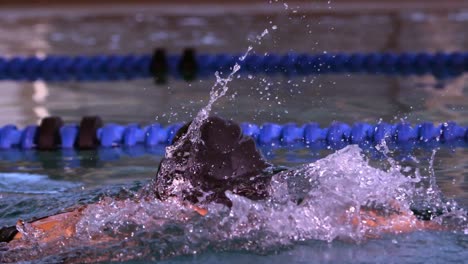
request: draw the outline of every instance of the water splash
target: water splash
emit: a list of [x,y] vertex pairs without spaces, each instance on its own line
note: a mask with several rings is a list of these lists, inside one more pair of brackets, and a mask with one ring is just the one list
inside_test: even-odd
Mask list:
[[[216,81],[210,90],[210,95],[209,100],[206,106],[201,109],[191,123],[188,129],[187,133],[184,134],[178,142],[166,148],[166,157],[171,158],[177,150],[181,148],[184,141],[189,140],[193,143],[200,143],[200,128],[205,121],[208,117],[212,109],[214,103],[224,96],[228,91],[228,84],[233,80],[235,75],[242,67],[237,62],[233,65],[232,70],[228,76],[223,79],[218,71],[215,72]],[[253,47],[249,46],[244,54],[237,59],[241,62],[245,60],[245,59],[253,49]],[[257,40],[259,41],[263,39],[269,33],[268,29],[264,29],[264,30],[261,34],[257,36]]]
[[[209,116],[213,106],[216,101],[225,96],[228,91],[228,85],[233,80],[235,75],[242,67],[236,62],[228,76],[223,78],[218,71],[215,73],[216,81],[210,90],[210,96],[207,105],[200,110],[190,124],[186,133],[181,136],[175,143],[170,146],[166,147],[165,156],[167,162],[161,165],[159,171],[161,175],[173,175],[174,178],[168,187],[164,186],[164,190],[159,190],[167,193],[176,194],[180,194],[185,190],[194,188],[193,187],[190,182],[185,180],[179,173],[189,169],[196,170],[198,166],[194,165],[188,168],[188,163],[197,164],[191,160],[192,158],[188,152],[184,151],[184,147],[187,142],[190,142],[191,152],[196,153],[200,144],[204,144],[201,139],[200,128]],[[159,188],[156,179],[151,183],[145,191],[148,196],[153,192],[151,191]],[[239,61],[243,62],[248,55],[254,47],[249,46],[244,54],[238,58]],[[263,38],[269,32],[266,29],[259,38]],[[176,161],[174,158],[177,153],[181,155],[180,159]]]
[[[236,62],[230,74],[226,78],[222,78],[219,73],[220,72],[215,72],[216,82],[212,87],[210,91],[210,97],[208,102],[206,106],[201,109],[193,120],[188,129],[187,133],[182,136],[180,140],[174,144],[166,148],[166,157],[171,158],[178,148],[179,150],[184,141],[188,139],[193,143],[199,143],[200,137],[200,128],[205,121],[208,117],[211,111],[213,104],[227,93],[228,89],[228,84],[233,80],[235,75],[242,67]],[[239,58],[240,62],[244,60],[252,49],[250,45],[244,55]]]
[[255,212],[256,216],[268,231],[274,234],[283,241],[291,242],[300,240],[315,239],[331,241],[339,237],[361,241],[368,232],[366,225],[357,225],[349,220],[355,218],[359,223],[362,219],[360,212],[362,208],[378,205],[383,209],[393,210],[392,204],[398,203],[398,210],[409,212],[409,208],[415,180],[402,175],[398,169],[393,167],[388,172],[371,167],[361,154],[358,146],[350,146],[323,159],[277,175],[273,178],[271,197],[269,201],[261,205],[251,207],[252,203],[244,198],[230,195],[231,199],[235,201],[231,214],[240,216]]
[[30,242],[28,243],[33,243],[37,242],[39,238],[40,238],[45,234],[41,230],[34,227],[29,223],[25,222],[21,219],[17,221],[16,228],[18,231],[22,236],[23,240]]
[[[201,138],[201,127],[208,118],[214,103],[225,95],[229,89],[228,85],[233,79],[236,73],[240,70],[241,66],[236,62],[230,74],[225,78],[221,77],[219,72],[215,72],[216,80],[210,91],[210,96],[207,105],[200,110],[189,126],[186,133],[182,135],[175,143],[167,147],[165,152],[166,162],[162,164],[159,169],[160,175],[172,175],[173,177],[169,186],[158,186],[158,179],[154,179],[150,185],[145,190],[146,195],[151,195],[152,190],[158,190],[159,193],[168,193],[177,195],[182,194],[183,191],[189,189],[193,189],[193,186],[181,176],[181,172],[188,170],[197,170],[198,165],[192,165],[189,169],[188,164],[197,164],[189,153],[197,153],[199,144],[204,144]],[[249,47],[244,55],[239,58],[242,62],[252,49],[252,47]],[[184,150],[187,144],[190,144],[190,151]],[[180,155],[179,156],[177,160],[176,155]]]
[[[219,204],[207,204],[208,216],[202,217],[177,199],[170,199],[164,202],[142,196],[137,192],[133,198],[119,200],[107,197],[95,204],[89,205],[83,212],[83,216],[76,226],[78,236],[60,241],[60,248],[57,243],[38,244],[34,247],[20,248],[8,252],[6,260],[25,259],[32,259],[49,255],[59,256],[69,262],[118,261],[137,259],[152,259],[159,260],[178,255],[195,254],[208,250],[246,250],[257,253],[263,253],[289,246],[302,241],[316,240],[329,241],[340,239],[362,242],[370,236],[381,236],[396,224],[391,221],[384,222],[375,228],[365,222],[372,221],[365,213],[370,207],[389,219],[395,215],[407,216],[404,220],[414,229],[418,229],[418,221],[412,216],[410,208],[415,195],[421,195],[420,189],[415,187],[425,177],[408,177],[402,174],[400,166],[392,165],[384,170],[372,167],[357,146],[349,146],[321,160],[279,173],[273,177],[270,188],[271,197],[263,201],[255,201],[230,193],[226,194],[233,204],[231,209]],[[466,232],[466,219],[459,227]]]
[[[207,208],[210,213],[205,217],[201,217],[185,206],[175,201],[164,203],[152,200],[127,201],[122,212],[119,205],[109,211],[108,204],[89,208],[87,219],[81,222],[87,232],[99,234],[108,221],[115,230],[129,224],[151,226],[154,232],[165,232],[168,222],[177,226],[182,232],[178,235],[164,234],[173,244],[188,243],[189,251],[202,251],[206,246],[232,250],[243,249],[259,252],[280,246],[290,245],[300,241],[315,239],[317,240],[332,241],[338,238],[360,242],[370,235],[375,236],[382,235],[396,223],[388,221],[375,228],[364,223],[369,220],[363,212],[371,208],[377,210],[384,216],[401,215],[408,225],[417,229],[419,221],[413,216],[410,209],[415,195],[422,195],[416,185],[424,178],[420,177],[408,177],[402,174],[402,167],[394,164],[384,170],[371,167],[358,146],[349,146],[319,161],[277,174],[273,177],[270,188],[270,198],[263,201],[255,201],[230,193],[226,194],[233,204],[231,210],[219,204],[210,204]],[[183,249],[179,254],[187,254]],[[96,219],[96,215],[103,217]]]

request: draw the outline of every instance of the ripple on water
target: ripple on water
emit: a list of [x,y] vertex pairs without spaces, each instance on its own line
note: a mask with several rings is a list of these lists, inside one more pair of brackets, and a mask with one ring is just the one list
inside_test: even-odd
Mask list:
[[63,192],[69,189],[78,187],[81,185],[78,183],[52,180],[46,175],[23,173],[18,173],[0,173],[0,193],[12,193],[35,194],[54,194],[58,193]]

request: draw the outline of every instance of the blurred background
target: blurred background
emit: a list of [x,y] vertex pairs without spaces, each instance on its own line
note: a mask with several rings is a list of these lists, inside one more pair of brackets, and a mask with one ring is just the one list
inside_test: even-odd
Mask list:
[[[157,47],[166,49],[168,53],[179,54],[184,48],[192,47],[201,53],[243,53],[250,45],[256,54],[295,52],[320,53],[326,52],[441,51],[465,50],[468,45],[468,1],[234,1],[87,1],[13,1],[5,0],[0,3],[0,55],[5,56],[53,55],[142,54],[150,53]],[[290,77],[241,76],[232,84],[232,92],[242,99],[233,101],[230,97],[216,110],[220,114],[241,121],[307,122],[313,120],[325,125],[334,120],[345,122],[387,120],[408,118],[412,121],[425,120],[437,122],[449,119],[466,123],[465,81],[463,77],[439,82],[431,77],[409,78],[350,74],[344,75],[330,75]],[[212,78],[187,83],[179,80],[172,80],[165,86],[155,86],[150,79],[125,82],[79,82],[45,83],[40,81],[31,83],[4,81],[0,83],[2,90],[0,124],[12,123],[22,126],[33,123],[48,115],[60,115],[67,121],[79,121],[82,115],[99,114],[107,121],[149,123],[156,121],[170,123],[188,120],[206,102],[208,91],[214,80],[214,74]],[[266,29],[270,31],[260,42],[257,37]],[[442,86],[447,89],[431,89]]]

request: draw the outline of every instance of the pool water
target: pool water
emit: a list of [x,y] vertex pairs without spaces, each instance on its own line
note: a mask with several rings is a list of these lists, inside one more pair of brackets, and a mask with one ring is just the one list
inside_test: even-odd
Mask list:
[[[464,50],[468,45],[468,36],[463,32],[468,24],[468,8],[429,10],[408,9],[373,12],[366,10],[345,10],[332,6],[319,12],[312,8],[282,7],[270,11],[260,8],[233,8],[227,13],[216,8],[209,9],[195,8],[191,15],[174,11],[170,8],[117,9],[109,11],[84,9],[73,12],[43,12],[31,13],[19,10],[5,13],[0,20],[1,54],[45,54],[148,53],[155,47],[165,47],[170,52],[177,53],[189,45],[201,52],[244,52],[249,44],[255,53],[366,51],[442,51]],[[335,120],[350,123],[361,121],[376,123],[380,120],[392,123],[404,120],[413,123],[424,121],[441,122],[451,120],[468,125],[468,88],[466,76],[448,80],[436,80],[430,76],[420,77],[374,76],[357,74],[288,77],[284,76],[238,76],[231,82],[228,95],[215,104],[214,113],[239,122],[318,122],[325,127]],[[265,262],[337,262],[341,263],[408,262],[464,262],[468,256],[468,235],[463,230],[455,232],[417,232],[408,234],[386,235],[377,239],[350,241],[334,240],[330,242],[315,236],[275,243],[265,247],[248,247],[245,241],[230,241],[218,244],[213,237],[201,236],[210,243],[202,245],[193,244],[189,251],[183,249],[182,243],[189,243],[180,236],[148,240],[145,234],[133,244],[113,244],[107,248],[81,248],[39,258],[44,263],[66,259],[77,262],[84,256],[105,261],[111,259],[110,255],[130,254],[128,247],[143,256],[135,255],[134,263],[163,260],[168,263]],[[110,150],[79,152],[72,158],[64,152],[33,153],[35,160],[0,161],[0,226],[15,224],[17,220],[49,215],[74,205],[95,202],[107,195],[116,196],[138,191],[154,176],[165,149],[161,148],[151,154],[131,158],[130,151],[113,150],[114,159],[100,160],[102,153]],[[1,82],[5,96],[1,98],[1,124],[12,123],[22,126],[32,123],[49,114],[61,116],[66,122],[78,122],[83,115],[99,114],[106,122],[149,124],[156,121],[165,124],[190,120],[207,103],[209,90],[215,78],[188,83],[171,79],[167,85],[157,86],[150,80],[109,83],[25,83]],[[453,199],[462,208],[468,208],[468,148],[442,148],[436,151],[421,149],[413,154],[414,159],[400,162],[427,177],[434,170],[437,184],[446,198]],[[304,147],[291,150],[265,148],[263,152],[269,161],[277,165],[295,167],[322,159],[336,150],[313,151]],[[384,167],[387,159],[371,158],[372,167]],[[270,31],[260,42],[256,37],[266,28]],[[400,152],[388,154],[399,161]],[[168,234],[179,231],[177,225]],[[259,234],[254,240],[264,240]]]

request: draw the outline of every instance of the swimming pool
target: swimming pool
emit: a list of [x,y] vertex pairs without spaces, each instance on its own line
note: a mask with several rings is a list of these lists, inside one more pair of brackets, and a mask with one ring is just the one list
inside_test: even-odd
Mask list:
[[[18,10],[2,15],[0,54],[45,54],[148,53],[155,47],[164,47],[175,54],[190,45],[201,52],[242,52],[251,44],[256,53],[272,52],[405,51],[442,51],[464,50],[468,45],[468,36],[463,32],[468,24],[468,8],[378,11],[333,8],[317,11],[311,8],[282,5],[272,11],[262,8],[231,7],[229,12],[217,6],[199,7],[190,10],[191,14],[174,7],[146,7],[130,9],[65,11],[32,13]],[[409,78],[353,74],[349,75],[326,75],[290,78],[278,76],[242,76],[231,83],[229,95],[220,101],[214,109],[215,114],[238,121],[291,123],[304,123],[314,121],[326,126],[335,120],[350,123],[361,121],[376,123],[381,119],[391,123],[404,119],[411,122],[452,120],[464,125],[468,124],[468,90],[466,76],[451,80],[438,81],[429,77]],[[2,99],[0,122],[22,126],[32,123],[49,114],[58,115],[68,122],[78,122],[83,115],[98,114],[107,122],[148,124],[157,121],[165,124],[190,120],[207,101],[209,89],[214,81],[214,77],[191,83],[171,79],[167,86],[155,86],[151,79],[123,82],[73,83],[25,83],[3,82],[4,95]],[[38,162],[1,162],[2,182],[0,213],[0,225],[13,225],[20,216],[25,219],[55,213],[57,209],[98,200],[104,193],[117,194],[123,188],[138,189],[154,176],[162,155],[149,155],[137,158],[124,157],[114,161],[99,161],[97,152],[80,152],[81,168],[63,168],[61,155],[57,153],[42,153]],[[358,244],[339,242],[326,243],[314,240],[276,246],[265,250],[245,250],[235,245],[209,245],[198,255],[169,258],[167,262],[252,262],[263,261],[282,262],[286,260],[296,262],[403,262],[442,261],[463,262],[467,257],[467,234],[419,232],[407,235],[390,236]],[[438,184],[446,196],[454,198],[464,208],[468,207],[468,151],[465,147],[453,150],[441,149],[435,154],[434,169]],[[292,150],[279,150],[268,156],[271,162],[281,165],[294,166],[313,161],[333,152],[329,150],[314,153],[304,149]],[[424,170],[429,167],[431,151],[421,151],[415,154],[421,162],[409,164]],[[260,41],[256,38],[266,27],[271,32]],[[91,256],[97,253],[83,250]]]

